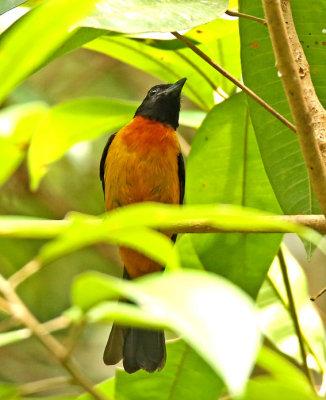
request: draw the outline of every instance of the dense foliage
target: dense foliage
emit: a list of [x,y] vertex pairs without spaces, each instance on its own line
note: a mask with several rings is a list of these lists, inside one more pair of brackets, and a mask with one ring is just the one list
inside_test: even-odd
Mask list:
[[[309,299],[306,274],[285,246],[282,233],[249,233],[263,231],[296,233],[303,240],[309,260],[317,246],[326,255],[326,247],[320,234],[308,228],[281,220],[264,218],[272,214],[321,214],[320,208],[312,190],[297,136],[276,118],[243,93],[190,49],[167,32],[186,30],[185,37],[234,76],[240,79],[287,119],[293,120],[276,68],[267,26],[259,22],[243,18],[231,18],[222,13],[238,6],[237,1],[217,0],[127,0],[36,0],[22,1],[2,0],[0,6],[0,100],[2,104],[0,112],[0,350],[0,399],[21,400],[31,395],[59,400],[96,398],[133,400],[152,399],[212,400],[224,396],[245,399],[317,399],[316,390],[325,395],[326,353],[324,326],[319,315]],[[180,116],[181,145],[186,161],[186,204],[182,207],[153,204],[136,205],[113,211],[103,218],[104,207],[98,172],[100,155],[108,134],[117,130],[130,120],[145,92],[158,81],[174,82],[183,77],[189,78],[183,92],[186,98]],[[171,334],[167,347],[167,364],[163,371],[149,375],[142,371],[133,375],[102,366],[102,354],[111,321],[148,327],[165,327]],[[292,4],[295,26],[309,62],[313,82],[320,101],[326,103],[325,27],[326,7],[323,0],[309,2],[298,0]],[[106,244],[130,246],[167,266],[165,273],[127,282],[120,279],[119,260],[114,248]],[[220,229],[225,233],[187,233],[180,235],[175,246],[157,229],[190,228],[202,225]],[[240,0],[240,12],[264,18],[261,0]],[[288,272],[299,322],[299,329],[284,279],[284,267]],[[118,297],[132,300],[137,304],[115,303]],[[36,336],[47,348],[47,353],[36,340]],[[16,20],[5,26],[11,15]],[[94,382],[89,383],[82,371]]]

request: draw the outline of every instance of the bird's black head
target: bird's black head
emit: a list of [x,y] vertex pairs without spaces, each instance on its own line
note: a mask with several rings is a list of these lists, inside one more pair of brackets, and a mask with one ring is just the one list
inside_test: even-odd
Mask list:
[[184,78],[173,84],[158,85],[151,88],[140,106],[136,111],[135,116],[140,116],[171,125],[176,130],[178,126],[180,108],[181,92],[183,86],[187,78]]

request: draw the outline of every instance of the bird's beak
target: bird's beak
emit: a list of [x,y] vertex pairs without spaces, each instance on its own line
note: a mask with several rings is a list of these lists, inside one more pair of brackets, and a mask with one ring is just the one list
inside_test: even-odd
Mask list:
[[183,87],[187,79],[188,78],[184,78],[182,79],[181,79],[172,85],[167,89],[164,92],[169,95],[170,94],[176,94],[174,95],[180,94]]

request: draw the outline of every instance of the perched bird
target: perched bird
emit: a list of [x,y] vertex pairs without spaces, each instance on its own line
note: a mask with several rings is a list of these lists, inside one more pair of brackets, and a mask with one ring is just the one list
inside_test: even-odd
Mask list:
[[[185,177],[184,163],[176,133],[179,119],[181,91],[186,79],[186,77],[173,84],[157,85],[150,89],[142,103],[137,110],[132,121],[110,137],[104,149],[100,165],[100,175],[104,193],[106,210],[110,211],[116,208],[134,203],[149,201],[173,204],[182,204],[184,195]],[[130,374],[140,369],[150,372],[163,369],[165,363],[166,355],[164,331],[160,331],[118,326],[114,323],[103,356],[105,364],[112,365],[123,359],[124,370]],[[135,251],[121,246],[119,250],[124,266],[124,279],[133,279],[146,274],[162,270],[163,266]],[[175,241],[177,235],[172,235],[171,240]]]

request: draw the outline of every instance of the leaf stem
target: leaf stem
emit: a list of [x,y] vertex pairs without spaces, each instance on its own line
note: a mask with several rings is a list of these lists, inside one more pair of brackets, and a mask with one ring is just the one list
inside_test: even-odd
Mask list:
[[304,371],[308,379],[313,387],[313,382],[312,378],[307,362],[307,355],[306,350],[304,344],[304,340],[299,321],[291,286],[289,278],[286,264],[284,256],[281,247],[278,253],[278,257],[282,274],[283,280],[285,287],[289,303],[289,309],[294,325],[299,344],[302,359]]
[[226,14],[230,16],[242,18],[244,18],[258,22],[264,25],[268,25],[267,24],[266,20],[258,17],[246,14],[239,12],[233,11],[228,9],[225,13]]
[[176,32],[171,32],[171,33],[204,60],[210,65],[233,83],[244,91],[248,95],[252,98],[259,104],[273,115],[278,119],[285,125],[290,129],[296,133],[296,129],[293,124],[280,114],[273,108],[261,98],[249,88],[242,83],[233,76],[223,68],[211,59],[203,52],[191,43],[183,36]]

